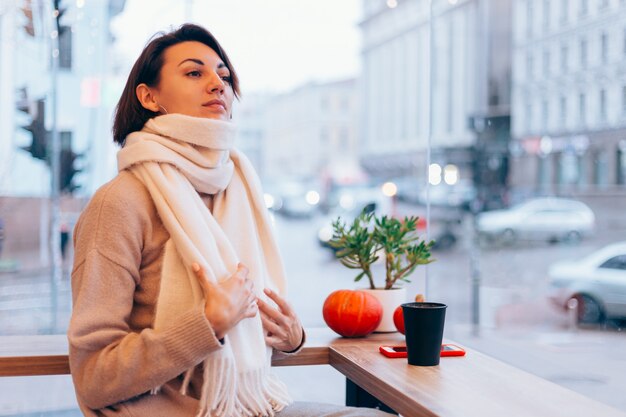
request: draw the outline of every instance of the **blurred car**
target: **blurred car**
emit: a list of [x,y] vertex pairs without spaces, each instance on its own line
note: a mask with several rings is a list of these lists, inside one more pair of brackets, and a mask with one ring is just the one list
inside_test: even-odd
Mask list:
[[626,318],[626,241],[609,245],[581,259],[557,262],[549,268],[550,286],[549,298],[559,306],[566,307],[569,300],[575,298],[578,302],[578,321],[582,323],[596,323],[608,318]]
[[468,209],[471,203],[476,197],[477,194],[474,185],[468,181],[459,181],[452,185],[443,183],[436,185],[431,185],[427,188],[423,188],[419,193],[418,203],[425,205],[430,201],[431,206],[451,207]]
[[413,177],[398,177],[390,179],[397,187],[397,193],[396,195],[398,200],[412,204],[420,204],[420,195],[423,189],[423,185],[417,178]]
[[278,183],[270,184],[265,187],[266,190],[264,196],[266,206],[270,209],[285,216],[290,217],[308,218],[312,216],[317,212],[320,199],[320,194],[315,184],[311,181],[288,180]]
[[357,216],[363,211],[367,213],[376,212],[376,202],[371,202],[363,206],[356,206],[349,210],[336,211],[324,218],[322,225],[318,230],[317,236],[318,242],[321,246],[336,251],[329,243],[333,236],[333,229],[332,224],[339,216],[342,222],[348,224],[352,223]]
[[519,239],[528,240],[543,240],[552,242],[561,241],[578,241],[584,237],[592,234],[595,226],[595,217],[593,211],[584,203],[575,200],[559,198],[535,198],[508,209],[481,213],[478,217],[478,231],[482,239],[490,241],[498,241],[504,243],[510,243]]
[[337,187],[333,189],[328,199],[329,205],[329,209],[328,213],[321,221],[321,225],[318,230],[318,241],[321,246],[330,248],[328,242],[332,237],[333,233],[332,228],[332,222],[339,217],[346,223],[350,223],[364,210],[367,212],[376,212],[377,215],[389,215],[391,211],[391,200],[383,194],[380,186],[374,186],[366,184],[353,184],[353,185]]

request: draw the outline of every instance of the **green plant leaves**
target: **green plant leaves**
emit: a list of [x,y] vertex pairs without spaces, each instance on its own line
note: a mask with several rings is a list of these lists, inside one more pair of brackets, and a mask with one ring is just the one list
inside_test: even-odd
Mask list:
[[385,289],[391,289],[397,281],[411,282],[406,278],[414,271],[417,266],[433,262],[430,251],[434,242],[420,241],[416,231],[419,217],[414,216],[406,217],[402,220],[385,216],[377,217],[372,213],[362,212],[350,225],[346,224],[339,218],[332,223],[333,229],[333,237],[329,242],[330,246],[336,249],[336,255],[342,264],[349,268],[363,270],[354,278],[357,282],[367,275],[371,289],[375,288],[370,266],[379,259],[378,252],[382,249],[385,255]]

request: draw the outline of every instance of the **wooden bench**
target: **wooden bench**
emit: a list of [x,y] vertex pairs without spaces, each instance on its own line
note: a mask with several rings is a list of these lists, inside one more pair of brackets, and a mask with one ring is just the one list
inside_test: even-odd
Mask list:
[[[347,377],[347,405],[373,405],[371,395],[405,417],[473,417],[554,417],[558,416],[579,417],[626,417],[626,413],[615,409],[470,349],[465,357],[442,358],[440,365],[435,367],[409,366],[405,359],[388,359],[378,353],[378,346],[404,343],[400,334],[379,334],[360,339],[339,338],[327,329],[308,329],[307,344],[299,355],[274,354],[272,361],[273,366],[330,365]],[[66,336],[20,336],[0,338],[0,376],[21,376],[69,374]]]
[[[68,354],[68,343],[65,335],[35,335],[31,336],[0,336],[0,377],[20,376],[61,375],[70,374]],[[310,340],[298,355],[287,355],[275,352],[272,359],[272,366],[321,365],[329,365],[330,342],[338,336],[328,331],[315,329],[306,331]]]

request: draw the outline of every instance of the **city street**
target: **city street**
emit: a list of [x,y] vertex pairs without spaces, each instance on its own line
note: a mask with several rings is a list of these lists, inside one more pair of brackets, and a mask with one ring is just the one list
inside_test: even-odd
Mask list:
[[[626,338],[619,327],[574,329],[566,313],[555,308],[546,301],[547,267],[557,260],[579,257],[605,244],[619,240],[625,233],[622,227],[604,227],[592,238],[577,244],[522,243],[504,248],[471,248],[471,222],[466,218],[456,231],[460,239],[451,250],[434,252],[437,261],[418,271],[407,286],[409,298],[425,291],[425,278],[428,277],[428,300],[443,302],[448,305],[445,337],[478,350],[559,384],[626,411],[626,402],[621,394],[626,382],[626,362],[619,352],[626,348]],[[306,327],[324,326],[322,307],[325,297],[335,289],[360,287],[364,284],[353,282],[354,272],[341,265],[328,249],[321,248],[316,239],[317,230],[323,221],[322,216],[305,219],[287,219],[276,215],[275,223],[289,278],[288,297]],[[61,282],[51,286],[49,275],[40,272],[0,274],[0,335],[65,333],[70,310],[69,270]],[[343,378],[330,367],[278,368],[277,373],[290,385],[295,399],[325,401],[340,403],[344,401]],[[23,397],[22,413],[73,407],[73,394],[69,377],[55,377],[64,390],[51,398],[34,403],[27,401],[32,395],[33,385],[42,386],[51,380],[40,378],[5,378],[0,381],[0,389],[5,394],[0,401],[0,415],[20,415],[10,406]],[[471,325],[471,252],[479,267],[482,284],[479,334]],[[407,214],[418,209],[404,205],[399,212]],[[45,413],[33,415],[62,416],[74,414]],[[324,379],[324,389],[312,382]]]

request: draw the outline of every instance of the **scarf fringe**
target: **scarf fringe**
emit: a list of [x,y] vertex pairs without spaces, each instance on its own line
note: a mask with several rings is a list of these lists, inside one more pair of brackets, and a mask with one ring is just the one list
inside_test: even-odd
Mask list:
[[[259,416],[274,417],[276,413],[282,410],[293,401],[288,394],[286,385],[279,380],[273,375],[262,368],[237,375],[233,357],[210,357],[205,360],[203,364],[204,369],[203,373],[204,379],[199,410],[196,417],[254,417]],[[188,382],[181,387],[181,393],[187,389]]]

